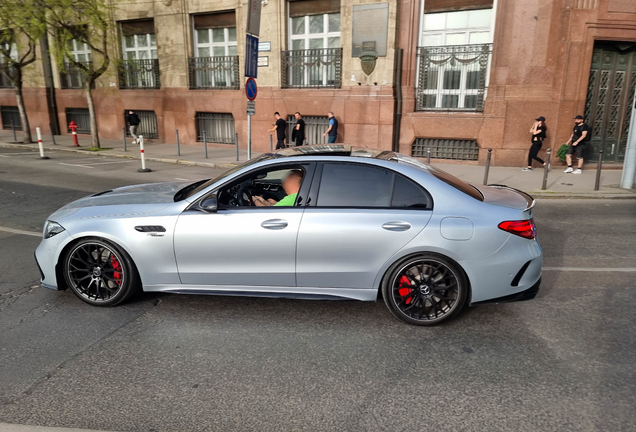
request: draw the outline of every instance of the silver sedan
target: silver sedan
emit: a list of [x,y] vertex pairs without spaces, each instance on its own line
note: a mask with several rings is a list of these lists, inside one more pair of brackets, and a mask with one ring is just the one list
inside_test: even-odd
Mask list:
[[216,178],[192,183],[165,183],[131,186],[104,191],[66,205],[48,217],[36,256],[45,288],[70,289],[83,301],[96,306],[115,306],[140,291],[156,292],[375,301],[382,297],[393,316],[415,325],[435,325],[457,314],[466,305],[534,299],[541,281],[542,254],[531,212],[535,202],[528,194],[501,185],[479,186],[468,184],[442,171],[403,155],[339,145],[298,147],[262,155],[232,169]]

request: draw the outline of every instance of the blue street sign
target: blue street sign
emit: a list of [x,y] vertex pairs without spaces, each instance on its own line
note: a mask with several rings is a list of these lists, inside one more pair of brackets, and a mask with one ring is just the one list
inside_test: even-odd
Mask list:
[[252,101],[256,98],[257,94],[257,86],[256,81],[252,78],[251,77],[246,81],[245,88],[246,95],[248,99],[248,100]]
[[245,68],[245,77],[257,78],[258,64],[258,38],[250,35],[246,33],[246,45]]

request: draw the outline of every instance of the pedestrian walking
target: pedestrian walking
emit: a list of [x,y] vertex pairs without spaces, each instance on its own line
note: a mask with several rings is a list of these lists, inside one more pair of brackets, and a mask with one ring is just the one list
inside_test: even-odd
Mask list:
[[542,146],[543,141],[546,137],[547,127],[545,123],[545,117],[541,116],[536,118],[534,123],[530,130],[530,134],[532,135],[531,143],[531,147],[529,151],[528,158],[528,166],[521,171],[532,171],[532,161],[535,160],[545,166],[545,161],[538,157],[538,153]]
[[[584,116],[578,115],[574,117],[575,124],[572,135],[567,143],[568,147],[566,154],[566,159],[568,167],[563,171],[566,173],[581,174],[584,158],[585,145],[589,137],[590,128],[584,121]],[[572,166],[572,157],[573,153],[577,157],[578,167],[575,171]]]
[[268,130],[270,132],[276,132],[277,140],[276,149],[282,149],[287,147],[284,142],[286,135],[286,121],[280,117],[279,112],[275,112],[274,117],[275,115],[275,122],[272,129]]
[[137,134],[138,127],[140,123],[140,119],[138,115],[131,110],[130,110],[126,116],[126,121],[129,126],[129,132],[133,139],[133,144],[139,144],[139,138]]
[[292,138],[295,142],[296,146],[302,146],[306,139],[305,132],[305,123],[300,113],[296,111],[295,116],[297,121],[296,125],[292,133]]
[[327,134],[328,136],[328,143],[335,143],[337,138],[338,132],[338,121],[335,117],[333,112],[329,112],[328,115],[329,121],[329,125],[327,130],[324,134],[323,132],[323,136],[324,138]]

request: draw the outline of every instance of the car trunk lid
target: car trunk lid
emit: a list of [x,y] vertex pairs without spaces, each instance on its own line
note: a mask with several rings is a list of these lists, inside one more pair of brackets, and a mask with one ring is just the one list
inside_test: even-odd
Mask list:
[[536,203],[532,196],[522,191],[505,185],[492,184],[487,186],[482,186],[472,185],[480,191],[484,198],[484,202],[494,205],[525,211],[532,209]]

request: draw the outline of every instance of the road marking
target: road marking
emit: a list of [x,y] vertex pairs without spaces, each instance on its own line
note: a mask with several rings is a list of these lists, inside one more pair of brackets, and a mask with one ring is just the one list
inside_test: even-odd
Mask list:
[[42,237],[42,233],[41,232],[37,232],[27,231],[23,230],[0,226],[0,231],[2,231],[17,234],[33,236],[38,237]]
[[93,169],[93,167],[91,166],[76,164],[63,163],[59,163],[59,164],[69,166],[81,167],[86,168]]
[[135,162],[131,160],[127,160],[125,161],[116,161],[106,162],[94,163],[84,164],[87,166],[101,165],[108,164],[115,164],[126,163]]
[[7,157],[9,157],[15,155],[31,155],[37,153],[36,151],[32,151],[30,152],[12,153],[0,153],[0,156]]
[[175,178],[175,180],[184,181],[190,181],[189,179],[179,178]]
[[584,272],[636,272],[636,268],[630,267],[617,268],[605,267],[600,268],[588,267],[583,268],[575,267],[543,267],[542,270],[545,271],[561,271]]

